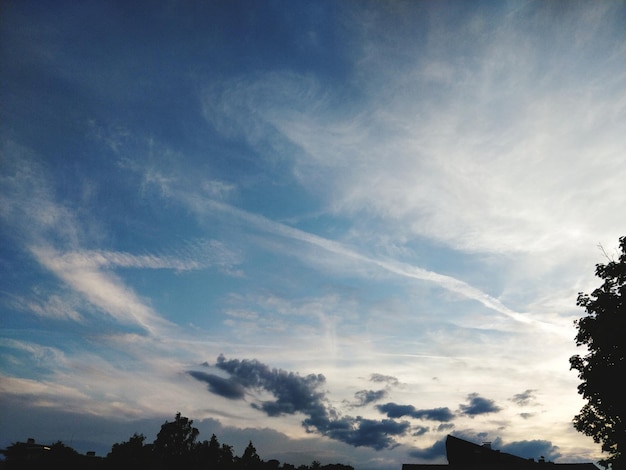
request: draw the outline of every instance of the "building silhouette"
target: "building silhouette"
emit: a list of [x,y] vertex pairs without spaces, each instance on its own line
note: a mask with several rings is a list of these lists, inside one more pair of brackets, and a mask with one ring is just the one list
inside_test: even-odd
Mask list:
[[452,436],[448,435],[445,442],[448,464],[403,464],[402,470],[506,470],[510,469],[517,470],[599,470],[594,463],[559,463],[547,462],[541,457],[537,462],[533,458],[528,459],[491,449],[491,443],[484,443],[480,445]]

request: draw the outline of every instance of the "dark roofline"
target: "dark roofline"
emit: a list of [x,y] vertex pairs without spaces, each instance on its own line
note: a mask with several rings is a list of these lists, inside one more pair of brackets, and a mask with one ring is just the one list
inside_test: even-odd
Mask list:
[[457,470],[479,470],[485,468],[489,469],[506,467],[518,470],[539,470],[537,466],[542,467],[556,465],[565,470],[599,470],[595,463],[568,463],[560,464],[541,460],[537,462],[533,458],[528,459],[492,449],[490,443],[479,445],[451,435],[447,435],[445,445],[448,464],[402,464],[402,470],[443,470],[442,467],[451,467]]

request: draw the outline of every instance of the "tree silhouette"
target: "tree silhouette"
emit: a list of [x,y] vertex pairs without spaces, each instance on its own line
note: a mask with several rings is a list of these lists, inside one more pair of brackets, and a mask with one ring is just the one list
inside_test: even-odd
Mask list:
[[107,455],[107,459],[112,465],[119,464],[129,465],[136,468],[148,461],[148,449],[144,446],[145,436],[141,434],[134,433],[127,442],[113,444],[111,451]]
[[621,252],[618,261],[610,260],[607,264],[596,264],[595,275],[603,280],[603,284],[589,295],[580,292],[577,299],[577,305],[585,309],[588,314],[575,322],[578,329],[576,346],[587,346],[588,352],[584,357],[577,355],[570,357],[571,369],[576,369],[582,382],[578,387],[578,392],[587,402],[573,421],[575,429],[593,438],[596,443],[601,443],[603,451],[608,453],[609,457],[599,462],[605,466],[611,465],[614,470],[624,470],[626,466],[626,404],[623,388],[618,382],[626,376],[626,312],[624,308],[624,300],[626,296],[626,236],[619,238]]
[[224,469],[232,468],[234,465],[234,455],[232,446],[226,444],[222,444],[220,451],[218,465],[219,463],[219,468]]
[[262,461],[257,452],[254,446],[250,440],[248,445],[244,451],[242,455],[238,460],[238,467],[246,470],[253,469],[257,469],[261,467],[261,463]]
[[178,468],[191,465],[196,444],[196,439],[199,433],[198,429],[193,427],[193,420],[183,417],[179,411],[173,422],[166,421],[161,427],[153,446],[153,451],[155,455],[166,468]]
[[220,457],[220,445],[215,434],[214,433],[209,441],[203,441],[197,445],[194,453],[196,458],[194,458],[196,466],[201,467],[203,466],[203,464],[209,463],[213,465],[218,464]]

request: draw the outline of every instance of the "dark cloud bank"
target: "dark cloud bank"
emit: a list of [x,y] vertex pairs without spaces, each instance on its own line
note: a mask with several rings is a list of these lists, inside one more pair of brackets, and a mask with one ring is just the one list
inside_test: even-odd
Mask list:
[[[256,360],[227,359],[221,354],[215,364],[203,364],[206,368],[217,369],[214,373],[193,370],[187,372],[194,378],[205,383],[211,393],[233,400],[243,400],[248,391],[265,391],[271,393],[275,399],[251,403],[252,407],[261,411],[271,417],[301,413],[304,417],[302,424],[307,432],[316,433],[356,447],[364,446],[379,450],[392,448],[398,445],[396,437],[409,434],[420,435],[428,431],[428,427],[412,425],[406,418],[439,422],[438,430],[452,430],[455,413],[446,407],[430,409],[418,409],[411,405],[404,405],[391,402],[373,406],[387,417],[383,419],[370,419],[359,416],[344,415],[331,405],[322,388],[326,380],[322,374],[311,374],[303,376],[296,373],[270,367]],[[461,404],[457,413],[472,416],[500,411],[493,401],[473,393],[468,395],[468,404]],[[362,390],[355,393],[356,402],[351,408],[362,407],[381,400],[387,396],[387,390]],[[422,458],[434,458],[445,455],[445,449],[440,442],[429,449],[414,451]],[[394,377],[372,374],[370,381],[376,383],[384,382],[388,386],[398,385],[398,381]]]

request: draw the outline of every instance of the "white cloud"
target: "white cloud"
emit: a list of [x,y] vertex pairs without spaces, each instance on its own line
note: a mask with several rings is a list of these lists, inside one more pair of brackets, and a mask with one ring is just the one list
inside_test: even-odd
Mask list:
[[126,252],[119,252],[104,250],[76,250],[56,255],[60,262],[75,269],[80,268],[90,269],[105,268],[165,269],[170,269],[178,271],[184,271],[204,269],[214,266],[229,268],[239,261],[238,256],[227,248],[224,243],[214,240],[197,240],[188,242],[174,250],[172,254],[157,255],[153,254],[137,255]]
[[157,335],[161,330],[172,326],[157,314],[145,301],[141,299],[116,276],[111,273],[102,271],[89,265],[85,265],[83,258],[71,259],[64,258],[62,254],[49,247],[32,247],[31,252],[40,263],[81,294],[91,303],[123,324],[129,324],[139,326],[146,332]]
[[[423,236],[464,252],[517,253],[540,257],[557,250],[559,263],[595,243],[618,238],[613,215],[626,202],[624,192],[619,190],[626,173],[619,161],[626,141],[621,130],[626,103],[622,92],[625,76],[616,57],[607,59],[607,67],[590,76],[576,76],[585,65],[572,66],[573,59],[589,61],[596,52],[583,40],[571,45],[571,34],[598,35],[602,15],[611,14],[608,8],[572,9],[559,22],[550,48],[551,61],[545,62],[544,36],[531,37],[524,28],[542,27],[547,19],[517,10],[485,40],[483,28],[476,32],[476,17],[457,32],[459,38],[465,34],[477,39],[470,61],[434,53],[432,61],[409,57],[400,74],[381,66],[389,52],[388,44],[370,31],[362,37],[368,59],[357,63],[355,74],[362,72],[370,83],[383,75],[386,87],[364,90],[365,102],[345,106],[349,111],[335,107],[331,91],[309,77],[274,73],[223,84],[220,94],[208,91],[203,102],[209,121],[222,120],[217,129],[235,129],[250,142],[270,144],[272,152],[281,153],[281,137],[301,150],[289,152],[295,163],[294,173],[303,185],[327,202],[329,211],[359,219],[363,215],[374,215],[376,220],[362,229],[375,233],[382,223],[386,234],[395,233],[398,240]],[[450,25],[429,32],[431,39],[419,57],[427,57],[449,42]],[[363,13],[365,28],[375,28],[378,20]],[[390,35],[408,33],[400,26]],[[445,15],[436,20],[450,21]]]
[[64,320],[70,320],[80,322],[84,320],[82,315],[78,311],[80,306],[78,300],[65,297],[54,293],[44,300],[40,300],[36,298],[30,298],[17,296],[11,301],[11,306],[16,309],[31,312],[38,316]]

